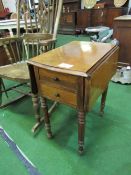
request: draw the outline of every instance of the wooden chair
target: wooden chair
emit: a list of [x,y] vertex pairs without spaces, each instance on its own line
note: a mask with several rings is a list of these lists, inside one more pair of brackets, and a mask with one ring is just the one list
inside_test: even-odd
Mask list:
[[[44,2],[44,0],[39,0],[37,6],[35,5],[34,0],[32,0],[32,6],[30,10],[29,6],[29,2],[26,3],[20,0],[18,0],[17,3],[17,35],[13,37],[4,38],[0,38],[0,45],[4,48],[10,62],[10,64],[5,66],[1,66],[0,69],[0,108],[4,107],[26,95],[31,95],[30,93],[30,89],[29,87],[28,92],[24,92],[16,88],[25,85],[23,86],[28,85],[30,81],[29,74],[26,62],[26,60],[37,55],[38,55],[55,47],[55,44],[58,26],[59,21],[61,12],[62,4],[62,0],[49,0],[47,5]],[[5,93],[8,99],[9,93],[7,92],[14,90],[21,94],[23,94],[15,99],[13,99],[5,104],[3,104],[2,99],[2,95]],[[14,82],[17,82],[18,84],[13,83],[13,87],[7,88],[4,82],[5,79],[10,80]],[[20,30],[20,26],[24,21],[25,27],[25,33],[21,35]],[[23,19],[22,21],[22,17],[24,17]]]
[[[45,3],[45,0],[39,0],[37,4],[36,5],[34,0],[32,0],[31,7],[30,9],[30,1],[28,0],[25,2],[22,1],[22,4],[20,0],[19,0],[17,4],[17,8],[18,10],[17,14],[19,14],[18,16],[18,20],[20,25],[18,25],[18,33],[20,36],[20,26],[22,23],[21,18],[23,18],[25,26],[24,29],[25,29],[25,33],[28,33],[29,38],[32,38],[34,35],[34,33],[40,33],[44,34],[44,39],[46,34],[48,39],[48,40],[42,40],[38,43],[41,45],[41,50],[43,47],[44,51],[47,51],[55,47],[56,36],[57,34],[60,17],[63,1],[64,0],[48,0],[48,3]],[[21,11],[21,14],[18,12]],[[25,44],[26,46],[26,43]]]

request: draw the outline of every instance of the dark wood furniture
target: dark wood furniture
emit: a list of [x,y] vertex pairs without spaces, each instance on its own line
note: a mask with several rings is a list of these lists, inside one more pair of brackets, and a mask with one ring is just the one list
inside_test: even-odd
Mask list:
[[[85,28],[90,27],[97,26],[101,26],[101,25],[113,28],[113,22],[114,18],[119,16],[126,15],[128,10],[128,5],[129,1],[126,2],[125,5],[119,8],[116,8],[114,5],[114,1],[110,0],[102,0],[98,2],[97,3],[92,9],[81,9],[81,0],[64,0],[63,3],[63,13],[61,17],[60,22],[59,33],[66,34],[74,34],[76,30],[77,31],[79,30],[83,32]],[[67,20],[70,18],[72,20]]]
[[106,14],[107,12],[105,20],[105,25],[111,28],[113,28],[113,26],[114,18],[115,18],[119,16],[126,15],[128,10],[128,8],[127,7],[123,7],[119,8],[111,7],[113,8],[108,8]]
[[8,64],[9,64],[8,56],[7,55],[4,48],[1,46],[0,47],[0,66],[2,66]]
[[[46,98],[66,104],[72,106],[78,110],[78,132],[79,152],[82,153],[84,146],[84,139],[85,117],[85,113],[91,110],[92,106],[100,95],[102,95],[101,105],[100,112],[103,113],[107,91],[109,81],[116,71],[118,54],[118,46],[102,43],[73,41],[72,42],[41,55],[34,58],[28,61],[28,66],[30,71],[30,75],[32,88],[32,92],[35,97],[39,94],[41,97],[41,106],[45,114],[44,119],[48,137],[52,137],[49,114],[47,109]],[[33,97],[37,120],[39,123],[41,120],[38,113],[38,99]]]
[[113,8],[112,7],[108,8],[94,9],[91,10],[91,26],[102,26],[100,25],[111,27],[109,28],[113,28],[113,22],[114,18],[124,14],[126,14],[127,10],[127,8],[126,7],[120,8]]
[[106,14],[107,10],[105,8],[101,8],[99,9],[92,9],[91,12],[91,24],[89,25],[94,26],[102,26],[100,25],[105,26]]
[[120,43],[120,49],[119,58],[119,62],[126,63],[131,65],[131,15],[123,15],[125,16],[121,16],[114,19],[114,33],[113,37],[117,39]]
[[106,8],[94,9],[86,9],[80,10],[80,9],[75,12],[69,12],[62,13],[62,15],[60,21],[59,33],[68,34],[74,34],[75,32],[75,30],[79,29],[83,31],[86,27],[101,26],[107,26],[111,28],[113,28],[113,22],[114,18],[118,17],[119,16],[127,14],[127,12],[128,8],[126,7],[119,8],[111,7],[104,7]]
[[75,11],[81,8],[81,0],[63,0],[63,12],[77,12]]
[[91,24],[91,11],[90,10],[82,9],[84,10],[79,10],[78,9],[77,14],[76,29],[80,29],[81,30],[84,32],[85,28],[89,27]]
[[61,16],[60,23],[58,31],[58,33],[63,34],[75,34],[76,20],[76,12],[70,12],[66,13],[62,13]]
[[76,18],[77,13],[76,13],[79,8],[80,10],[81,4],[81,0],[63,0],[63,10],[61,16],[59,28],[58,32],[62,34],[75,34],[76,22],[77,16]]
[[[100,25],[106,26],[112,28],[113,28],[113,22],[114,18],[127,13],[127,7],[118,8],[112,7],[104,7],[106,8],[95,9],[87,10],[87,13],[88,15],[90,10],[90,20],[88,19],[90,21],[90,25],[88,22],[87,25],[90,26],[88,25],[93,26],[102,26]],[[84,13],[85,13],[83,10],[83,19],[84,17]],[[78,24],[77,24],[78,26],[80,25]]]

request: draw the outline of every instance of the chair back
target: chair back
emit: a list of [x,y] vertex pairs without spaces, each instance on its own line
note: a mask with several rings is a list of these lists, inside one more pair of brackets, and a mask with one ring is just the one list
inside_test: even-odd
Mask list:
[[17,35],[20,36],[20,26],[24,24],[24,28],[26,33],[35,33],[33,32],[42,33],[48,33],[53,34],[53,38],[56,38],[56,36],[58,28],[59,20],[60,18],[63,1],[64,0],[47,0],[49,1],[43,0],[38,0],[38,4],[37,2],[36,4],[34,0],[32,0],[30,4],[30,0],[18,0],[17,3],[17,22],[18,20],[17,29]]
[[[2,48],[3,46],[6,55],[7,55],[8,62],[11,64],[12,64],[16,63],[15,64],[19,63],[18,64],[22,62],[26,62],[27,59],[31,58],[40,54],[41,53],[40,49],[40,45],[38,44],[34,44],[35,41],[40,40],[39,38],[35,39],[31,43],[27,42],[26,44],[26,48],[24,42],[24,38],[26,38],[26,33],[25,36],[19,37],[20,38],[16,37],[12,37],[0,38],[0,44]],[[27,50],[25,49],[28,49],[28,56],[27,54]]]

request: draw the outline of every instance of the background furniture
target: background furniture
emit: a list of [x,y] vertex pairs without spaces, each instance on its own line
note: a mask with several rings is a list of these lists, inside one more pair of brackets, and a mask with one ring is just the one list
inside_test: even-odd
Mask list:
[[75,34],[76,20],[76,12],[70,12],[66,13],[63,13],[61,14],[60,23],[59,27],[58,32],[62,34]]
[[80,10],[81,6],[81,0],[63,0],[63,8],[62,12],[63,12],[60,19],[60,23],[58,32],[62,34],[75,34],[76,21],[77,17],[76,18],[77,13],[76,13],[79,8]]
[[[101,3],[98,2],[94,8],[90,9],[81,9],[79,3],[80,5],[80,1],[75,1],[70,0],[66,1],[64,0],[63,7],[63,12],[62,16],[60,20],[59,33],[67,34],[74,34],[76,30],[80,30],[83,32],[86,27],[93,26],[101,26],[99,25],[106,26],[112,28],[113,28],[113,22],[114,18],[119,16],[127,14],[128,10],[128,0],[126,3],[123,7],[117,8],[114,5],[113,1],[111,0],[102,0],[100,1]],[[73,10],[70,6],[74,3],[78,4],[76,5],[78,6],[73,6]],[[104,4],[103,6],[98,4]],[[65,3],[66,5],[66,10],[65,7]],[[68,9],[70,10],[67,10]]]
[[124,63],[131,65],[131,15],[124,15],[126,16],[121,16],[114,19],[114,33],[113,37],[117,39],[119,42],[120,46],[120,50],[119,57],[118,61]]
[[[103,113],[107,91],[109,81],[113,75],[116,71],[118,54],[118,47],[114,45],[105,43],[83,42],[75,41],[52,50],[46,53],[42,54],[37,57],[28,60],[28,64],[30,72],[31,81],[32,87],[32,93],[36,96],[39,94],[41,97],[41,106],[45,114],[44,119],[48,137],[52,137],[52,133],[50,123],[50,119],[48,111],[46,102],[46,98],[57,101],[61,103],[64,103],[77,109],[78,111],[78,134],[79,152],[81,153],[83,152],[84,142],[85,115],[86,112],[90,111],[97,98],[102,94],[101,108],[99,112]],[[37,98],[34,102],[38,102]],[[39,104],[35,103],[35,107]],[[36,116],[39,116],[37,112]],[[38,110],[34,111],[38,112]]]
[[107,41],[108,43],[113,34],[113,29],[108,29],[104,30],[97,33],[99,34],[91,36],[90,37],[92,41],[101,42],[105,42],[106,43]]
[[79,9],[81,8],[81,0],[64,0],[63,3],[63,12],[74,12]]
[[[9,31],[9,35],[11,36],[15,35],[13,33],[13,29],[17,29],[17,19],[10,19],[6,20],[0,20],[0,30],[8,30]],[[25,29],[25,20],[20,19],[20,29]],[[30,21],[28,19],[27,24],[28,25],[30,25]],[[33,24],[36,22],[33,20],[32,23]]]

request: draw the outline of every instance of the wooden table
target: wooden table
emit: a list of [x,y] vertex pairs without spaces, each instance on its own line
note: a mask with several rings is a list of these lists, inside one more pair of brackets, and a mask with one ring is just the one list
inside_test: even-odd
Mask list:
[[[13,32],[12,29],[17,29],[17,19],[11,19],[7,20],[0,20],[0,30],[6,30],[4,29],[9,30],[10,34],[10,36],[13,36]],[[25,21],[21,19],[20,22],[20,28],[25,28]],[[27,25],[30,25],[30,20],[28,20],[27,23]],[[35,24],[35,20],[31,21],[34,23],[32,24]]]
[[52,137],[49,114],[48,113],[46,102],[46,98],[66,104],[75,108],[78,110],[78,134],[79,152],[82,153],[84,146],[84,139],[85,117],[85,113],[91,110],[92,106],[96,101],[98,97],[102,94],[102,96],[100,112],[103,113],[107,91],[109,81],[116,71],[117,66],[118,52],[118,46],[112,45],[112,44],[92,42],[74,41],[65,45],[50,51],[34,58],[28,61],[29,70],[30,70],[31,83],[32,87],[33,99],[36,115],[38,122],[40,122],[40,118],[38,114],[38,103],[37,94],[41,95],[41,103],[43,110],[45,114],[45,119],[44,119],[48,137]]

